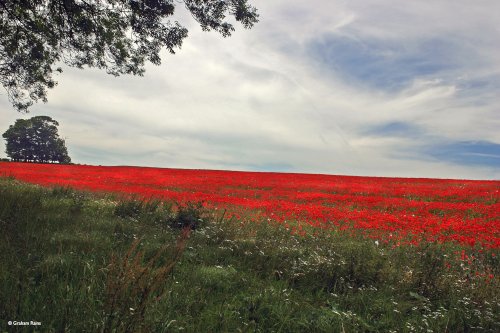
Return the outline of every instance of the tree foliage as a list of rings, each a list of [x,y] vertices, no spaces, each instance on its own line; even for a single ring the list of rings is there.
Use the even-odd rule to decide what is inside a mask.
[[[158,65],[161,61],[159,54],[163,47],[172,53],[181,46],[189,31],[178,22],[169,20],[178,5],[183,4],[205,31],[215,30],[227,38],[235,28],[226,19],[227,15],[232,16],[246,28],[251,28],[258,20],[257,10],[248,4],[248,0],[14,0],[5,1],[0,0],[0,80],[7,92],[10,101],[18,111],[27,111],[32,104],[40,100],[46,102],[47,89],[55,86],[56,82],[53,78],[53,72],[62,72],[61,68],[56,66],[61,62],[77,68],[94,67],[105,70],[115,76],[123,74],[143,75],[145,61]]]
[[[30,119],[17,119],[14,125],[11,125],[7,131],[2,136],[7,141],[6,148],[7,155],[14,161],[39,162],[49,162],[70,163],[71,159],[68,155],[64,140],[59,137],[57,126],[59,125],[58,122],[47,116],[37,116]]]

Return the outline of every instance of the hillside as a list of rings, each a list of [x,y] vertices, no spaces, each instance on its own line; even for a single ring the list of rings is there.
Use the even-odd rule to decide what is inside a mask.
[[[38,331],[171,332],[421,332],[459,332],[474,331],[495,332],[500,329],[499,249],[451,242],[421,242],[399,245],[373,240],[360,229],[347,229],[333,225],[323,229],[303,223],[300,233],[297,225],[288,225],[252,214],[228,216],[223,210],[192,203],[178,206],[170,201],[124,199],[114,194],[83,192],[60,186],[46,188],[19,182],[12,177],[0,178],[0,218],[2,229],[0,244],[0,303],[0,331]],[[8,326],[9,320],[18,324],[36,320],[41,326]]]

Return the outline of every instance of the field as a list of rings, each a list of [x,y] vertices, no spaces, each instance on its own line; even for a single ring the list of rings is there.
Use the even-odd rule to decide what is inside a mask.
[[[500,332],[500,288],[499,181],[380,178],[293,174],[15,163],[0,163],[0,331],[5,332],[304,332]],[[8,321],[32,321],[40,322],[38,326],[9,325]]]
[[[21,180],[46,186],[69,186],[76,189],[132,195],[147,199],[154,198],[179,202],[203,202],[206,207],[228,209],[228,216],[244,217],[256,220],[271,219],[303,234],[308,227],[324,228],[337,227],[350,230],[360,229],[369,236],[382,242],[401,243],[416,243],[422,241],[455,241],[463,244],[500,248],[500,181],[482,181],[357,177],[298,174],[191,170],[127,167],[106,167],[71,165],[30,164],[16,163],[0,163],[0,174],[11,175]]]

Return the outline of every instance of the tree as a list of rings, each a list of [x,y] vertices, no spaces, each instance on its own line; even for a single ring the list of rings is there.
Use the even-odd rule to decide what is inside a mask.
[[[0,80],[7,92],[10,101],[17,110],[27,112],[32,103],[41,100],[46,103],[47,89],[55,87],[56,82],[53,78],[53,72],[62,72],[61,68],[55,66],[62,62],[70,66],[81,68],[85,66],[103,69],[115,76],[123,74],[143,75],[145,62],[150,62],[158,66],[161,61],[159,53],[163,47],[172,53],[181,46],[189,31],[178,22],[172,22],[166,18],[173,16],[175,7],[182,3],[205,31],[214,30],[226,37],[235,29],[232,24],[226,21],[226,16],[231,15],[246,28],[251,28],[258,20],[257,10],[248,4],[248,0],[12,0],[6,1],[0,0]]]
[[[37,116],[30,119],[17,119],[14,125],[11,125],[7,131],[2,136],[7,141],[6,148],[7,155],[14,161],[39,162],[49,162],[70,163],[71,159],[68,155],[64,140],[59,137],[57,126],[59,126],[58,122],[47,116]]]

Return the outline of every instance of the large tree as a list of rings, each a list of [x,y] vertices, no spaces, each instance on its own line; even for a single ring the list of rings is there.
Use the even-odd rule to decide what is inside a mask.
[[[235,27],[225,19],[228,15],[232,16],[246,28],[252,27],[258,20],[257,10],[248,4],[248,0],[38,0],[0,0],[0,79],[13,106],[20,111],[27,111],[32,104],[40,100],[46,102],[47,89],[57,85],[52,74],[63,70],[58,66],[61,62],[71,66],[81,68],[85,66],[103,69],[113,75],[128,74],[143,75],[145,61],[160,65],[160,50],[165,48],[172,53],[181,46],[189,31],[178,22],[167,19],[174,14],[176,6],[183,4],[201,26],[203,30],[215,30],[225,37],[230,35]]]
[[[7,141],[6,146],[6,154],[14,161],[37,162],[47,163],[48,162],[71,163],[64,140],[59,137],[57,126],[59,126],[58,122],[47,116],[37,116],[30,119],[17,119],[14,125],[11,125],[7,131],[2,136]]]

